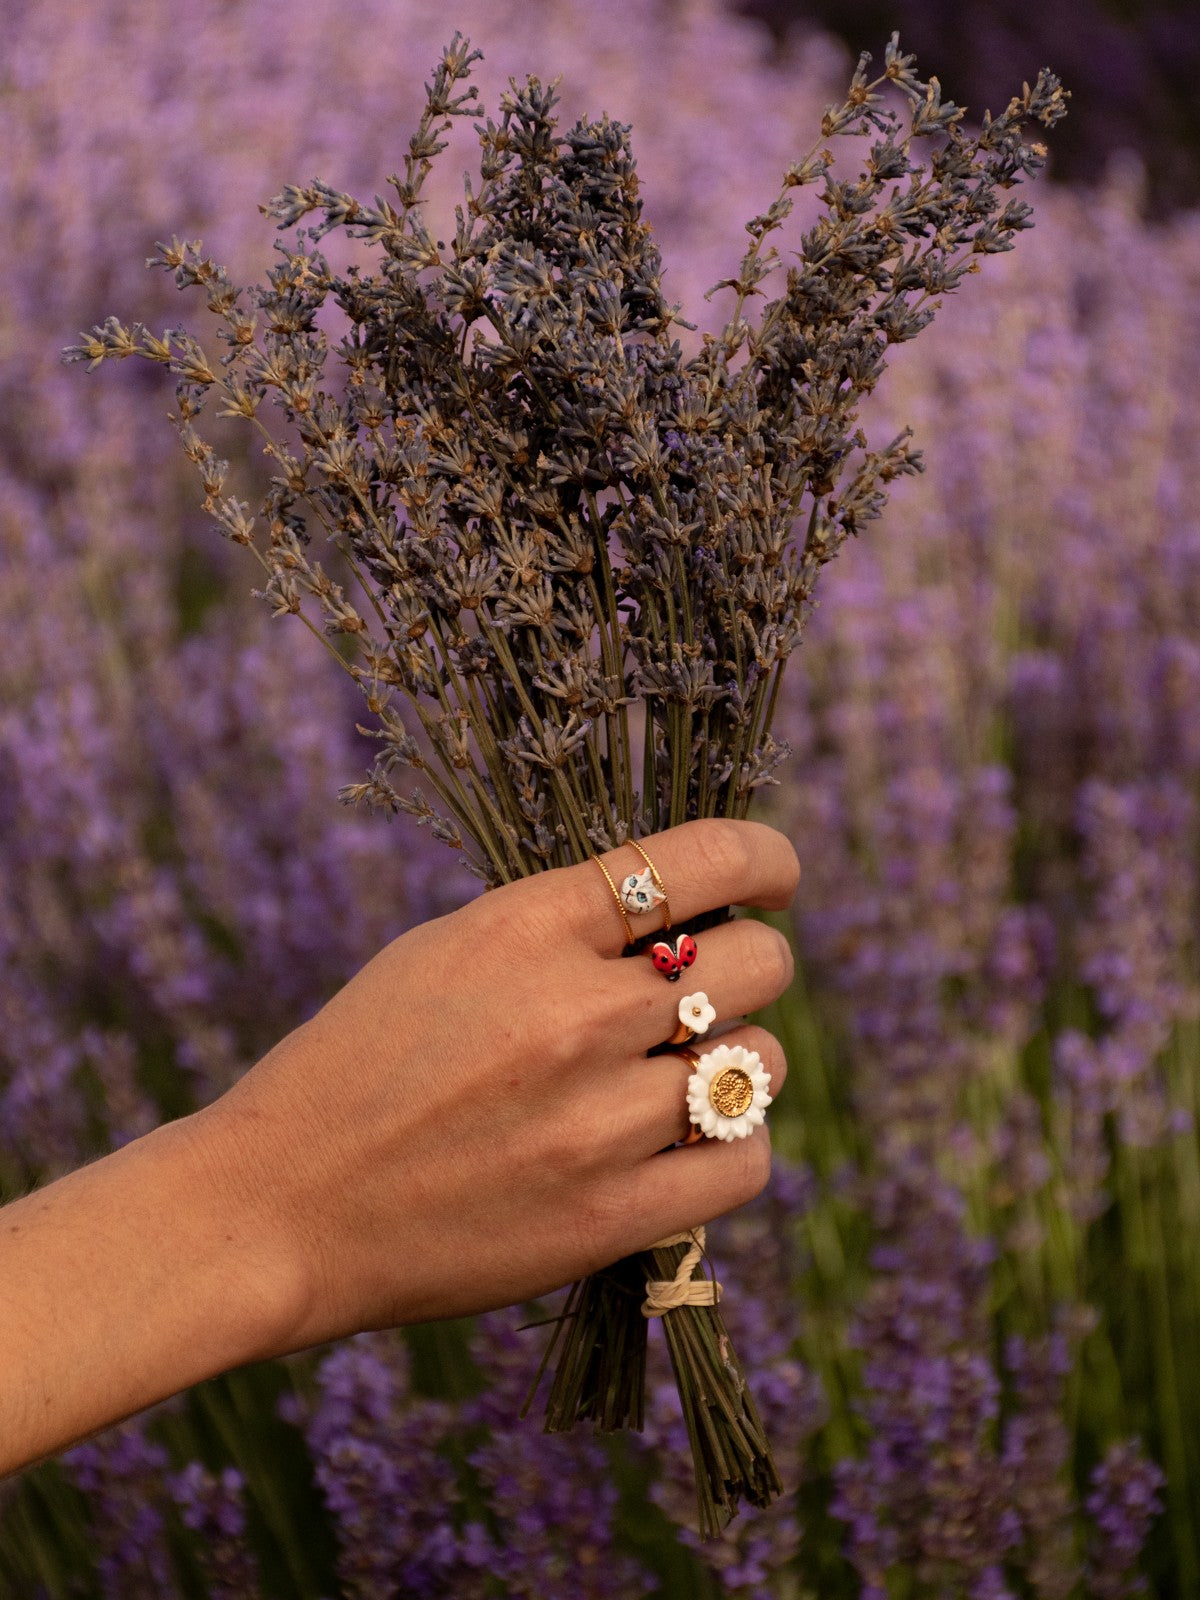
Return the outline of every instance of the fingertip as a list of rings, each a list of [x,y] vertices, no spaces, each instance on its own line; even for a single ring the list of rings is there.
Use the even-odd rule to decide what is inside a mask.
[[[757,830],[757,847],[763,852],[763,894],[755,903],[764,909],[781,911],[789,909],[798,891],[802,871],[799,857],[794,845],[787,835],[768,824],[755,821],[744,824]]]

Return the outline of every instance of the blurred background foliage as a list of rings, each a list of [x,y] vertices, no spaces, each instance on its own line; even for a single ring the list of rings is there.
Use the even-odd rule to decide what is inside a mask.
[[[780,1160],[768,1195],[710,1232],[734,1329],[789,1478],[789,1496],[701,1550],[690,1532],[686,1452],[661,1367],[642,1439],[547,1438],[516,1417],[543,1335],[516,1331],[529,1310],[356,1341],[212,1381],[0,1487],[0,1593],[16,1596],[404,1596],[1107,1597],[1200,1594],[1200,1165],[1196,910],[1200,698],[1197,345],[1200,298],[1191,13],[1070,7],[843,6],[736,16],[707,0],[493,0],[447,9],[428,0],[232,0],[169,10],[125,0],[9,0],[0,23],[0,1184],[7,1198],[216,1095],[392,936],[475,892],[448,852],[414,830],[341,811],[334,792],[364,765],[353,694],[303,630],[272,622],[248,597],[253,573],[204,526],[158,374],[121,367],[89,380],[59,365],[59,350],[109,311],[162,328],[183,314],[170,285],[141,268],[158,237],[198,237],[245,282],[271,265],[271,233],[255,208],[285,182],[317,177],[370,196],[398,164],[424,80],[453,26],[480,44],[489,106],[509,75],[563,76],[564,109],[629,119],[671,293],[700,322],[723,314],[701,296],[737,260],[741,225],[811,138],[851,59],[830,28],[879,55],[892,26],[955,100],[997,106],[1046,63],[1076,95],[1052,182],[1034,192],[1038,226],[901,354],[878,393],[872,433],[912,422],[929,468],[829,575],[781,715],[796,755],[765,813],[792,834],[806,868],[794,922],[799,979],[771,1017],[794,1066],[771,1120]]]

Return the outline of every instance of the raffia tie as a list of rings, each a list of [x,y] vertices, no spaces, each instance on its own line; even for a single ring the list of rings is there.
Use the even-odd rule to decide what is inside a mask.
[[[676,1234],[657,1242],[649,1248],[658,1249],[687,1241],[690,1247],[681,1260],[673,1280],[646,1280],[646,1298],[641,1307],[644,1317],[652,1318],[664,1315],[667,1311],[687,1305],[713,1305],[719,1301],[723,1291],[720,1283],[703,1278],[693,1279],[692,1272],[702,1257],[705,1245],[705,1228],[701,1227]]]

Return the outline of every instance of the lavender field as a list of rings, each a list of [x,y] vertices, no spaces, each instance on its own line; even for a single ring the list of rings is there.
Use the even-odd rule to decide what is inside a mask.
[[[1098,191],[1033,186],[1036,225],[896,358],[864,421],[880,439],[911,423],[928,465],[827,575],[779,717],[794,754],[759,813],[791,834],[805,868],[795,916],[798,983],[767,1021],[788,1044],[792,1074],[772,1117],[777,1170],[765,1197],[710,1230],[736,1337],[790,1486],[785,1499],[700,1546],[681,1420],[660,1350],[648,1431],[630,1442],[544,1434],[516,1416],[542,1349],[527,1309],[343,1344],[213,1381],[0,1486],[0,1595],[59,1597],[735,1596],[766,1600],[1103,1600],[1200,1595],[1200,970],[1197,947],[1200,804],[1200,213],[1147,225],[1128,166]],[[111,311],[160,330],[185,315],[171,284],[142,266],[159,238],[198,238],[244,282],[270,266],[272,229],[256,208],[285,183],[320,178],[369,198],[399,164],[423,80],[456,25],[486,54],[479,77],[489,105],[509,75],[562,76],[563,107],[632,121],[646,210],[667,264],[666,290],[702,328],[724,315],[703,293],[737,265],[745,216],[768,203],[847,77],[842,47],[814,32],[775,57],[758,29],[707,1],[466,0],[455,15],[428,0],[249,0],[161,11],[127,0],[19,0],[0,16],[0,1192],[5,1200],[216,1096],[392,936],[478,890],[448,850],[414,827],[338,807],[335,794],[370,762],[355,692],[311,638],[250,599],[255,574],[209,527],[169,421],[170,383],[133,362],[86,377],[60,351]]]

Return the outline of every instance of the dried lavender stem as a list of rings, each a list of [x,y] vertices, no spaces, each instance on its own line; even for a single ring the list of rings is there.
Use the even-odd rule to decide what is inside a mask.
[[[714,812],[741,816],[782,755],[769,736],[784,662],[799,640],[820,568],[882,508],[891,479],[921,467],[905,436],[871,452],[856,421],[893,345],[912,339],[979,256],[1009,248],[1029,209],[1003,195],[1043,162],[1044,149],[1023,139],[1028,122],[1052,126],[1065,111],[1062,88],[1049,72],[970,136],[934,81],[922,82],[892,36],[883,75],[868,81],[862,57],[843,105],[826,113],[821,136],[874,135],[858,178],[839,181],[823,143],[789,171],[777,200],[751,223],[725,331],[685,358],[641,205],[627,129],[606,119],[557,132],[554,92],[533,79],[505,94],[499,123],[480,123],[481,185],[467,196],[450,251],[435,246],[420,219],[419,198],[441,135],[456,117],[479,115],[473,88],[454,94],[476,58],[457,35],[436,70],[396,188],[400,207],[363,203],[320,182],[286,186],[264,209],[283,230],[317,214],[255,297],[266,331],[248,348],[241,293],[196,244],[158,244],[152,263],[206,293],[231,352],[217,364],[182,330],[163,340],[110,319],[68,353],[91,363],[139,354],[176,374],[180,439],[204,480],[207,508],[230,539],[251,546],[268,575],[263,593],[276,612],[295,611],[369,697],[383,751],[369,780],[346,795],[414,813],[452,846],[475,841],[489,883],[590,855],[593,840]],[[707,1532],[743,1498],[764,1504],[779,1481],[715,1309],[669,1312],[668,1340],[695,1454],[702,1528]],[[645,1334],[632,1290],[638,1263],[625,1261],[575,1291],[556,1346],[555,1419],[640,1417]],[[191,425],[210,394],[253,421],[267,393],[302,444],[275,449],[283,471],[265,495],[266,549],[247,505],[221,496],[227,468]],[[755,325],[744,313],[780,260],[769,240],[791,211],[790,188],[820,182],[823,209]],[[307,552],[299,505],[345,555],[383,625],[386,648]],[[334,275],[317,246],[335,228],[382,251],[380,271]],[[331,346],[318,317],[330,296],[352,330],[340,353],[350,380],[339,385],[324,371]],[[352,669],[302,609],[305,592],[368,665]],[[397,678],[434,754],[430,761],[379,688]],[[422,772],[445,817],[420,792],[406,800],[387,778],[397,764]],[[627,695],[643,714],[640,780],[632,756]],[[907,100],[909,125],[874,92],[889,79]],[[802,544],[791,527],[808,493],[812,501]],[[694,769],[697,712],[704,744]]]

